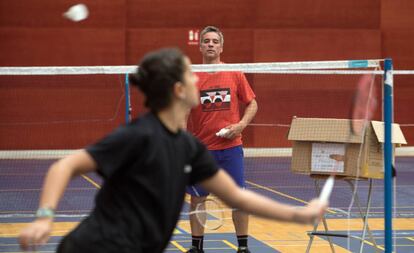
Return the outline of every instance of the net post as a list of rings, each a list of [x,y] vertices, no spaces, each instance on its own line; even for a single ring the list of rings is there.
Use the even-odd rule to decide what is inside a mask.
[[[384,209],[384,217],[385,249],[385,253],[393,253],[392,226],[392,215],[393,195],[392,166],[392,159],[393,155],[392,142],[393,105],[393,75],[392,71],[393,67],[392,60],[393,59],[387,58],[384,63],[384,103],[383,107],[384,125],[384,136],[385,140],[384,145]]]
[[[127,72],[125,75],[125,120],[127,125],[130,121],[131,119],[131,112],[130,95],[129,77],[129,75]]]

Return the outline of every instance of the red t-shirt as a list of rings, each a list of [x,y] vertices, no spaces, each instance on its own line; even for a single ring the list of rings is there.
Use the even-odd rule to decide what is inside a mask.
[[[207,146],[209,150],[219,150],[237,146],[242,144],[241,136],[232,139],[222,138],[215,135],[221,129],[240,121],[239,102],[246,104],[250,103],[256,97],[243,73],[239,72],[225,72],[207,73],[203,72],[198,74],[199,80],[197,84],[200,91],[200,105],[195,108],[193,108],[188,119],[188,130],[201,140]]]

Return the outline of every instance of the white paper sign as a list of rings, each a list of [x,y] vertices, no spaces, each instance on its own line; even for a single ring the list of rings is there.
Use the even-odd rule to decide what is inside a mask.
[[[344,173],[345,144],[321,143],[312,143],[312,148],[311,171],[314,172],[340,173]]]

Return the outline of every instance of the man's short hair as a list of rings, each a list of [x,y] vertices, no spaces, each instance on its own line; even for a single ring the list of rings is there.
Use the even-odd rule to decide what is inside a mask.
[[[199,42],[201,46],[203,36],[207,33],[212,32],[214,32],[218,34],[220,38],[220,42],[222,46],[224,43],[224,37],[222,33],[219,28],[218,28],[214,26],[207,26],[201,31],[200,36],[200,40]]]

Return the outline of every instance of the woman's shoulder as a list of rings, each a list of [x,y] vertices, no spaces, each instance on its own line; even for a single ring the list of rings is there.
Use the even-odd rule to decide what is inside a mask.
[[[157,125],[157,121],[153,118],[151,114],[147,113],[146,113],[134,119],[129,123],[125,125],[124,126],[125,131],[127,131],[131,133],[142,135],[151,135],[154,131],[155,126]]]

